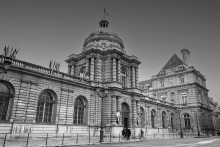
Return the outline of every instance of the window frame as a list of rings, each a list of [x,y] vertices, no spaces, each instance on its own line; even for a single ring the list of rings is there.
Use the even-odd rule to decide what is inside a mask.
[[[76,125],[83,125],[85,124],[84,120],[85,121],[84,119],[86,111],[86,103],[83,99],[82,97],[77,97],[74,104],[73,120],[73,124]],[[83,104],[84,105],[76,105],[76,104],[78,100],[81,100]],[[83,114],[81,115],[79,115],[79,108],[83,108]],[[81,119],[78,118],[81,116]],[[77,112],[76,110],[77,107]],[[81,122],[83,123],[78,123]]]
[[[54,115],[55,111],[54,113],[55,103],[55,98],[52,93],[47,90],[45,90],[41,92],[38,99],[37,109],[35,117],[35,122],[38,123],[53,123],[54,119]],[[46,93],[49,94],[52,99],[51,101],[41,99],[42,96],[46,96],[42,94]],[[50,121],[47,120],[47,122],[43,121],[45,120],[45,113],[47,113],[47,114],[51,113]],[[43,112],[42,110],[43,115],[41,117],[40,115],[41,111],[39,111],[41,106],[41,105],[39,106],[40,103],[43,103]],[[52,104],[52,107],[50,107],[46,108],[49,109],[47,112],[45,112],[46,106],[46,104],[49,104],[49,106]],[[39,121],[39,118],[42,117],[41,121]],[[51,108],[51,112],[49,111],[50,109]],[[48,117],[47,118],[48,120]]]

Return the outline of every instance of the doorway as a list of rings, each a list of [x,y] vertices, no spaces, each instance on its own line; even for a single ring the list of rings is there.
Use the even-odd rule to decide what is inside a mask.
[[[127,103],[122,103],[121,108],[122,106],[122,125],[126,128],[130,127],[129,126],[129,107]]]

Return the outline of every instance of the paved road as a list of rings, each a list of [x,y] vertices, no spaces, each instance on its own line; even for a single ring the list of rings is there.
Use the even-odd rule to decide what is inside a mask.
[[[211,137],[207,138],[198,138],[180,139],[159,139],[146,141],[136,142],[124,143],[112,144],[108,144],[90,145],[81,145],[81,147],[94,147],[92,146],[101,147],[109,147],[107,146],[116,147],[220,147],[220,137]]]

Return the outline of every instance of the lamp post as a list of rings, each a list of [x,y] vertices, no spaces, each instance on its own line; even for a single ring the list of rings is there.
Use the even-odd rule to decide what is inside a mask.
[[[180,115],[181,111],[181,106],[179,105],[176,109],[179,114],[180,128],[180,138],[183,138],[183,134],[182,130],[181,119]]]
[[[194,111],[196,118],[197,129],[197,133],[198,137],[200,137],[200,133],[198,124],[197,115],[197,111],[195,109]]]
[[[6,74],[8,69],[10,68],[11,64],[12,64],[11,59],[10,57],[5,57],[3,63],[4,67],[4,71],[2,72],[0,72],[0,74],[5,73]]]
[[[101,99],[101,106],[102,104],[101,109],[101,119],[100,134],[100,140],[99,141],[100,143],[104,142],[104,132],[103,127],[104,129],[103,122],[103,98],[107,96],[108,92],[108,88],[106,85],[104,92],[105,93],[101,93],[100,91],[100,87],[97,88],[97,93],[99,97],[100,95]]]

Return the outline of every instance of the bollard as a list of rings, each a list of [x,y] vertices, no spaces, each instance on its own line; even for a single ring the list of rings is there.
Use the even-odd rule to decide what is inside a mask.
[[[48,134],[47,132],[46,141],[46,147],[47,145]]]
[[[62,141],[62,146],[64,142],[64,132],[63,134]]]
[[[173,140],[174,138],[174,132],[173,134]]]
[[[7,132],[4,139],[3,147],[5,147],[6,138],[7,136]]]
[[[119,134],[119,143],[120,141],[120,132]]]
[[[164,137],[164,132],[163,134],[163,139]]]
[[[90,130],[89,132],[89,144],[90,142]]]
[[[26,147],[28,147],[29,134],[28,132],[27,142],[26,143]]]
[[[110,143],[111,141],[111,132],[110,134]]]
[[[78,144],[78,134],[77,132],[76,144]]]
[[[134,142],[135,140],[135,132],[133,136],[134,136]]]

